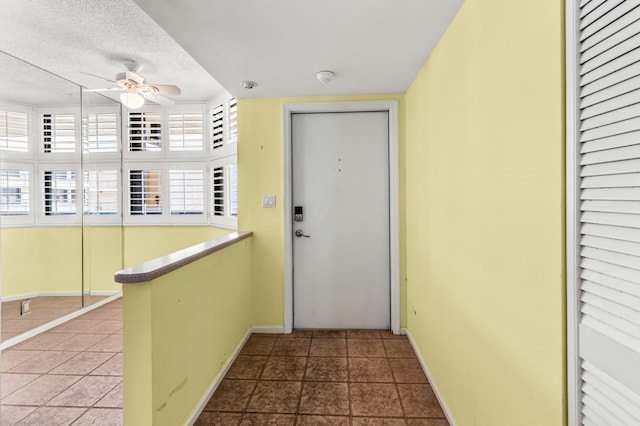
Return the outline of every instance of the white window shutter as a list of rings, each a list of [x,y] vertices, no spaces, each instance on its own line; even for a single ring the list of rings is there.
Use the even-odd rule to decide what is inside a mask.
[[[133,216],[138,216],[161,215],[163,203],[162,196],[162,171],[159,167],[152,169],[141,169],[129,170],[129,214]]]
[[[118,151],[118,143],[117,114],[115,113],[92,113],[85,117],[85,151],[91,153],[105,153]]]
[[[204,169],[170,169],[169,174],[170,204],[170,215],[204,215]]]
[[[4,169],[0,171],[0,215],[5,216],[25,216],[30,214],[30,179],[28,170],[8,169]]]
[[[48,153],[74,153],[76,148],[76,131],[75,114],[71,113],[62,113],[58,114],[42,114],[42,130],[43,152]]]
[[[143,111],[141,112],[129,112],[127,130],[129,151],[133,152],[142,151],[160,152],[162,147],[162,112]]]
[[[116,215],[118,212],[118,169],[112,169],[110,170],[84,170],[83,201],[83,209],[84,215],[94,215],[98,216],[107,215]]]
[[[203,118],[201,112],[170,112],[168,117],[169,125],[169,149],[172,151],[203,151]]]
[[[640,9],[637,1],[608,0],[581,1],[579,54],[580,182],[580,228],[579,243],[580,289],[578,335],[582,414],[582,425],[640,425],[640,110],[638,106],[640,99]]]
[[[29,125],[28,114],[24,112],[17,112],[5,110],[0,111],[0,150],[5,151],[21,152],[25,153],[29,151]]]
[[[211,150],[213,151],[221,149],[224,145],[224,106],[220,104],[210,109],[210,118],[211,128],[210,132],[211,136]]]
[[[77,211],[77,183],[75,170],[47,170],[43,172],[43,212],[45,216],[67,216],[76,215]]]

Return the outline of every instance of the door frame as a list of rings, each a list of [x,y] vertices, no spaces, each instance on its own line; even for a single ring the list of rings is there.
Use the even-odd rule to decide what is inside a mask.
[[[389,146],[389,198],[390,288],[390,315],[391,331],[395,334],[400,334],[400,293],[399,186],[398,139],[398,104],[396,100],[378,100],[372,101],[289,103],[283,105],[283,151],[284,181],[283,195],[284,221],[284,333],[290,333],[293,328],[293,270],[292,175],[292,114],[301,113],[367,112],[388,112]]]
[[[582,423],[581,384],[579,354],[579,335],[580,299],[579,278],[580,274],[579,249],[579,208],[580,204],[579,195],[579,121],[578,112],[579,108],[578,93],[578,27],[578,2],[574,0],[567,0],[565,6],[565,77],[566,81],[565,92],[565,121],[566,133],[565,138],[566,173],[565,177],[566,205],[566,259],[566,353],[567,371],[566,378],[568,426],[576,426]]]

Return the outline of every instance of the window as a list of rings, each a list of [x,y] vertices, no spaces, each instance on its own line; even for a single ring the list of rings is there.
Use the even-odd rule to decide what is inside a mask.
[[[0,170],[0,215],[5,216],[25,216],[29,214],[30,210],[29,171],[25,170]]]
[[[68,114],[43,114],[42,121],[43,152],[48,153],[71,153],[75,152],[76,141],[75,136],[75,115],[70,113]]]
[[[222,148],[224,144],[224,104],[220,104],[211,109],[210,113],[211,121],[211,147],[212,151],[218,149]]]
[[[200,169],[193,169],[189,170],[181,169],[179,170],[171,169],[169,173],[170,199],[170,215],[202,215],[204,212],[204,197],[205,193],[204,186],[204,170]]]
[[[84,133],[86,137],[85,144],[85,151],[92,153],[118,152],[118,143],[117,114],[115,113],[100,113],[88,114],[85,118],[85,123],[86,127]]]
[[[0,111],[0,150],[6,151],[23,152],[29,152],[29,125],[28,114],[24,112],[4,111]]]
[[[54,171],[44,171],[43,177],[44,203],[44,215],[49,216],[76,215],[76,172],[72,170],[56,170]]]
[[[236,217],[238,216],[238,196],[237,173],[237,164],[233,164],[228,166],[229,174],[229,192],[228,196],[229,202],[229,211],[231,216]]]
[[[203,120],[201,112],[171,112],[169,115],[169,149],[172,151],[203,151]]]
[[[85,215],[116,215],[118,212],[118,170],[115,169],[111,170],[84,170],[83,200],[83,211]]]
[[[136,170],[129,170],[129,204],[130,214],[136,216],[159,215],[162,213],[162,170],[158,168],[154,169]]]
[[[236,155],[237,149],[237,100],[227,94],[216,99],[210,104],[211,142],[211,149],[209,167],[210,189],[210,223],[217,226],[232,227],[236,226],[238,210],[237,159]]]
[[[234,97],[228,101],[229,109],[228,117],[229,129],[229,138],[228,143],[237,143],[237,101]]]
[[[129,151],[148,151],[161,152],[162,130],[162,112],[128,112],[128,131]]]

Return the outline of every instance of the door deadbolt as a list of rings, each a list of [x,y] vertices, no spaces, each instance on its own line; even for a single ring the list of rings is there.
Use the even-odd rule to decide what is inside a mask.
[[[299,229],[295,231],[295,236],[298,237],[304,237],[308,238],[311,236],[304,234],[303,230]]]

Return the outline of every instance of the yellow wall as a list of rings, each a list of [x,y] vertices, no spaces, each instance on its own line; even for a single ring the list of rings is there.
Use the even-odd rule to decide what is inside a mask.
[[[404,134],[403,130],[404,106],[402,95],[366,96],[246,99],[238,101],[238,124],[239,224],[238,229],[254,232],[252,247],[252,275],[253,325],[282,326],[284,322],[284,282],[283,257],[284,253],[283,216],[283,106],[287,103],[353,101],[358,100],[399,100],[399,146],[400,170],[404,168]],[[277,194],[276,208],[262,209],[262,194]],[[400,178],[400,212],[403,216],[404,181]],[[401,280],[401,312],[405,313],[404,304],[404,280]],[[404,259],[404,241],[401,239],[401,258]],[[404,278],[404,262],[401,266],[401,274]],[[401,236],[404,228],[404,221],[401,221]],[[404,325],[404,314],[400,323]]]
[[[467,0],[405,96],[406,113],[407,328],[417,343],[434,380],[458,425],[517,426],[561,425],[566,422],[565,395],[565,347],[564,192],[564,156],[563,1],[487,0]]]
[[[8,228],[1,231],[2,257],[2,297],[7,297],[40,293],[80,293],[83,285],[82,278],[84,274],[84,290],[94,292],[116,292],[121,290],[121,285],[114,282],[113,276],[116,271],[229,233],[229,230],[207,226],[142,227],[92,226],[87,227]]]
[[[123,309],[124,331],[124,419],[126,425],[183,425],[227,363],[251,327],[250,263],[251,239],[246,239],[150,282],[124,285],[124,302]]]
[[[124,228],[124,268],[129,267],[170,253],[190,246],[228,234],[233,231],[225,229],[208,226],[128,226]]]
[[[3,297],[25,294],[42,293],[64,293],[75,292],[79,294],[81,290],[82,269],[81,232],[80,227],[57,227],[53,228],[21,228],[3,229],[1,233],[2,255],[2,293]],[[78,283],[70,287],[69,283]]]

